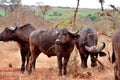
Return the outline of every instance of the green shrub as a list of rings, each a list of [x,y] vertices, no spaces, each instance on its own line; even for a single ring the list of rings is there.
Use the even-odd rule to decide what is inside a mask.
[[[93,21],[99,18],[98,16],[94,14],[94,15],[89,14],[85,17],[87,17],[91,20]]]
[[[6,12],[4,10],[0,10],[0,16],[5,16],[6,14]]]

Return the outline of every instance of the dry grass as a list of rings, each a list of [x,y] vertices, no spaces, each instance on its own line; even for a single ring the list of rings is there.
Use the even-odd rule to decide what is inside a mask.
[[[53,22],[51,21],[46,20],[40,16],[35,16],[34,14],[34,10],[28,7],[24,7],[20,6],[16,9],[15,10],[15,11],[10,13],[10,11],[7,16],[3,17],[0,17],[0,29],[6,27],[11,26],[15,26],[15,23],[18,22],[19,24],[19,26],[21,26],[27,23],[30,23],[37,27],[49,29],[48,28],[50,29],[53,25]]]

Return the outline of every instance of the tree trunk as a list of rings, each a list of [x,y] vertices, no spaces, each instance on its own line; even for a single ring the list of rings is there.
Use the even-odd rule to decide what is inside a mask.
[[[103,4],[102,2],[101,5],[101,11],[104,11]]]
[[[73,21],[72,30],[74,31],[76,28],[76,18],[78,10],[79,4],[79,0],[76,1],[78,1],[77,4],[76,10],[74,11],[75,13],[74,14]]]

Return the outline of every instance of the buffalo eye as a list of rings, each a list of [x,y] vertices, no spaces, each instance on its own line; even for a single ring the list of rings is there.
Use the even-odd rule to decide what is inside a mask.
[[[65,36],[69,33],[64,32],[63,35]]]
[[[65,34],[67,33],[63,34],[65,36],[68,34]]]
[[[13,31],[7,28],[5,28],[5,32],[8,33]]]
[[[5,28],[5,32],[9,32],[9,29],[7,28]]]

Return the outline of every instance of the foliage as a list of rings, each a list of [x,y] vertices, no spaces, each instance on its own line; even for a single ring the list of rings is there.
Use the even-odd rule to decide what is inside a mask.
[[[49,16],[62,16],[62,13],[56,12],[51,13],[53,14],[49,14]]]
[[[67,27],[68,25],[68,27],[72,25],[67,21],[61,21],[61,24],[58,26],[63,27]]]
[[[5,10],[8,10],[8,11],[13,12],[18,6],[20,4],[21,0],[2,0],[0,1],[0,5],[3,5],[3,6],[0,6],[6,9]],[[7,4],[7,6],[5,4]],[[4,5],[5,5],[5,6]]]
[[[50,10],[51,10],[51,6],[47,5],[40,5],[43,3],[40,2],[35,3],[37,4],[39,9],[41,10],[39,11],[43,14],[42,15],[44,19],[44,15]]]
[[[45,14],[47,15],[43,16],[47,19],[63,19],[70,18],[72,15],[73,14],[72,9],[64,8],[53,8],[49,11],[47,11],[49,12]],[[69,14],[68,15],[68,13],[69,13]]]
[[[2,24],[6,23],[11,24],[16,23],[17,20],[20,24],[24,24],[30,22],[31,22],[35,25],[39,26],[43,26],[45,27],[44,25],[49,24],[51,24],[46,26],[48,28],[50,28],[50,26],[54,27],[56,25],[54,24],[60,23],[58,27],[71,27],[72,25],[73,13],[74,8],[53,8],[45,14],[44,18],[43,20],[41,16],[42,14],[37,10],[38,8],[35,10],[34,9],[36,8],[22,7],[22,5],[20,9],[20,5],[19,8],[14,11],[13,13],[9,13],[6,17],[0,18],[1,21],[0,24]],[[113,27],[113,23],[104,17],[99,16],[96,14],[94,14],[101,10],[97,9],[80,9],[77,16],[76,25],[77,23],[77,28],[91,27],[91,26],[95,28],[97,28],[97,30],[102,32],[104,34],[112,35],[112,33],[117,29]],[[119,22],[120,20],[118,13],[111,11],[113,12],[108,12],[112,14],[109,15],[113,15],[113,19],[115,19],[115,21]],[[109,11],[111,10],[106,10]],[[81,16],[82,14],[82,18]]]
[[[89,14],[85,17],[88,18],[93,21],[99,18],[99,16],[94,14],[94,15]]]
[[[5,16],[6,14],[6,12],[4,10],[0,10],[0,16]]]
[[[52,7],[54,8],[50,8],[52,9],[47,12],[46,13],[44,16],[45,19],[67,19],[73,17],[74,12],[73,14],[74,8],[60,8]],[[94,20],[98,19],[98,17],[95,13],[99,12],[101,10],[97,9],[81,9],[78,11],[78,15],[76,16],[80,17],[79,16],[84,18],[88,17],[89,19]],[[42,14],[39,8],[34,8],[34,15],[37,16],[42,16]]]
[[[47,19],[64,19],[71,18],[72,17],[74,13],[73,14],[74,8],[53,8],[49,11],[47,11],[49,12],[45,14],[47,15],[43,16]],[[92,17],[91,19],[93,20],[93,17],[95,19],[99,18],[95,13],[99,12],[101,10],[97,9],[81,9],[78,11],[78,15],[76,16],[80,17],[79,16],[84,18],[90,14],[91,16],[92,14],[91,18]],[[95,16],[94,17],[94,15],[95,15]]]

